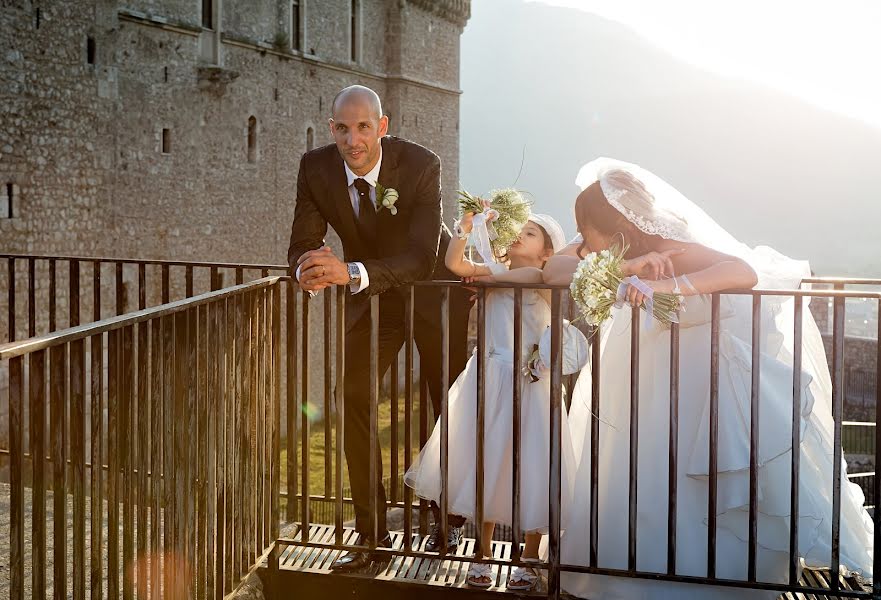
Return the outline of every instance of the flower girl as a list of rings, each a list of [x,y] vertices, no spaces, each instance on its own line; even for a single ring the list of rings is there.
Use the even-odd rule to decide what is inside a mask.
[[[496,523],[512,524],[513,401],[514,291],[509,288],[486,289],[486,325],[484,469],[484,502],[481,557],[492,557],[490,544]],[[547,375],[535,381],[528,374],[520,373],[521,381],[521,459],[520,522],[526,534],[526,544],[521,557],[525,560],[537,560],[541,536],[548,528],[550,385]],[[545,215],[532,215],[507,253],[507,266],[496,263],[474,263],[464,257],[467,235],[485,225],[471,213],[465,213],[447,250],[445,261],[450,271],[464,278],[498,282],[541,283],[541,268],[546,260],[565,245],[563,230],[554,219]],[[477,358],[475,354],[451,388],[449,396],[448,495],[449,513],[475,518],[475,479],[477,392]],[[440,442],[441,433],[439,423],[404,480],[422,498],[439,501],[441,493]],[[551,322],[551,312],[546,290],[524,290],[522,312],[522,346],[518,349],[524,366]],[[565,409],[561,409],[562,431],[562,509],[571,504],[575,466]],[[540,575],[534,568],[517,568],[511,574],[506,587],[516,590],[529,590]],[[475,561],[468,572],[467,581],[472,586],[491,587],[494,581],[491,565]]]

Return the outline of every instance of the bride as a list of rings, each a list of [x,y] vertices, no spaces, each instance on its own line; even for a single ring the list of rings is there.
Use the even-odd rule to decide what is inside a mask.
[[[583,167],[576,182],[583,189],[574,207],[580,238],[545,265],[546,283],[569,283],[580,256],[621,243],[627,248],[625,268],[656,292],[679,292],[685,296],[680,319],[680,359],[675,574],[702,577],[707,576],[711,292],[748,288],[795,289],[809,272],[808,263],[791,260],[766,247],[751,249],[738,242],[707,215],[661,179],[638,166],[609,159],[598,159]],[[631,309],[616,310],[601,331],[600,412],[592,413],[590,367],[585,368],[573,392],[569,418],[578,466],[574,498],[585,498],[580,509],[569,510],[560,547],[562,564],[590,564],[591,423],[598,418],[598,567],[612,569],[628,569],[628,517],[630,470],[630,347]],[[764,296],[761,303],[757,518],[757,581],[787,583],[789,562],[791,438],[793,402],[793,297]],[[716,523],[716,578],[746,580],[748,571],[752,297],[745,295],[721,295],[720,308]],[[636,570],[650,573],[667,573],[670,332],[656,322],[640,328],[636,536]],[[807,306],[803,312],[803,346],[799,413],[801,426],[798,522],[798,552],[803,566],[829,566],[832,549],[833,425],[830,378],[820,334]],[[561,585],[567,592],[592,599],[775,598],[779,592],[564,572]],[[872,578],[872,521],[864,509],[862,489],[848,481],[842,463],[840,549],[841,567]],[[645,296],[631,286],[626,301],[638,306]]]

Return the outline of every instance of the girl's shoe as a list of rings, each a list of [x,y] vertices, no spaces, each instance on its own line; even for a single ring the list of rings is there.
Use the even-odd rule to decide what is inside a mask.
[[[492,586],[495,578],[490,564],[475,562],[469,568],[467,574],[466,583],[470,586],[482,588],[488,588]]]
[[[540,574],[538,570],[532,567],[517,567],[511,574],[507,583],[507,589],[517,591],[526,591],[532,589],[533,587],[540,578]]]

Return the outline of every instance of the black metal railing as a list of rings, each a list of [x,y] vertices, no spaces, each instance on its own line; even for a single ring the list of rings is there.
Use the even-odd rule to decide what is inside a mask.
[[[0,367],[8,377],[9,445],[2,451],[9,470],[10,542],[8,569],[10,598],[46,597],[48,580],[56,598],[162,598],[224,598],[278,536],[279,514],[281,286],[286,278],[270,277],[0,346]],[[26,530],[32,532],[30,553],[25,548]]]
[[[283,274],[289,270],[286,265],[56,255],[0,254],[5,269],[0,269],[0,302],[2,339],[23,340],[92,322],[171,302],[273,274]],[[280,497],[288,521],[296,519],[303,496],[298,487],[302,480],[297,458],[298,445],[308,450],[311,426],[323,426],[326,440],[330,440],[333,423],[332,379],[337,375],[325,369],[323,399],[314,400],[316,393],[310,382],[313,365],[301,372],[296,358],[304,345],[324,341],[324,364],[334,365],[329,318],[319,329],[325,336],[310,336],[308,332],[319,321],[315,318],[310,325],[308,307],[296,286],[285,280],[281,311],[283,368],[281,379],[282,443],[288,459]],[[305,494],[311,501],[325,504],[337,496],[331,486],[335,476],[342,477],[342,458],[335,459],[329,444],[324,471],[325,488],[316,494]],[[398,449],[401,444],[398,434],[398,366],[396,362],[387,386],[394,412],[391,446]],[[422,419],[418,424],[420,439],[424,439],[428,427],[427,390],[422,386],[419,390]],[[397,477],[392,479],[390,499],[400,506],[402,491]],[[2,473],[8,466],[5,453],[0,448],[0,479],[9,478]],[[0,369],[0,392],[8,386],[7,374]],[[393,471],[397,473],[400,469],[396,453],[392,458]],[[421,531],[428,530],[427,516],[420,517]],[[408,410],[405,419],[408,427],[418,425],[410,422],[412,411]],[[329,311],[331,298],[325,297],[324,308]],[[346,493],[345,501],[350,506],[351,500]]]
[[[662,573],[640,571],[637,567],[637,457],[639,453],[639,339],[640,313],[634,308],[631,324],[630,423],[628,526],[628,569],[608,569],[598,565],[598,520],[600,389],[599,335],[591,337],[591,401],[593,413],[590,442],[590,495],[584,508],[590,520],[589,552],[584,565],[562,564],[560,555],[561,447],[562,365],[561,361],[564,287],[492,285],[477,288],[477,344],[478,380],[476,473],[482,473],[485,379],[482,375],[486,359],[485,307],[487,290],[494,287],[515,287],[514,348],[522,347],[523,289],[541,288],[551,295],[552,331],[550,432],[549,544],[544,567],[548,570],[549,597],[559,598],[561,572],[575,572],[772,590],[822,594],[830,591],[799,583],[798,518],[791,519],[788,582],[782,583],[761,582],[757,577],[758,543],[758,476],[760,381],[760,317],[764,298],[771,296],[788,298],[794,301],[793,336],[797,350],[802,346],[805,298],[830,298],[834,304],[832,373],[834,433],[833,513],[832,550],[828,563],[832,573],[840,571],[840,528],[845,299],[866,298],[881,305],[881,294],[843,290],[845,284],[877,284],[879,280],[843,280],[815,279],[806,282],[831,283],[837,290],[757,290],[725,292],[712,294],[709,426],[707,519],[707,571],[704,577],[680,575],[676,565],[678,434],[679,383],[683,366],[679,364],[679,325],[673,324],[670,331],[669,496],[667,503],[668,522],[667,569]],[[720,299],[726,295],[749,295],[752,299],[752,379],[750,397],[749,521],[747,576],[742,580],[727,580],[716,575],[719,412],[719,340],[721,328]],[[334,444],[333,490],[325,477],[325,498],[335,503],[336,538],[332,541],[309,540],[310,513],[308,503],[299,504],[299,537],[279,538],[268,559],[273,582],[283,550],[294,545],[330,549],[363,549],[413,557],[436,558],[437,554],[420,551],[410,509],[404,511],[404,543],[392,549],[343,544],[342,507],[352,499],[342,497],[342,444]],[[324,304],[324,340],[334,340],[336,351],[335,365],[325,362],[324,378],[335,383],[325,387],[325,405],[336,404],[335,420],[325,423],[325,457],[330,457],[331,438],[342,439],[343,369],[345,290],[326,289],[322,298],[301,294],[300,323],[308,323],[310,306]],[[405,294],[403,359],[405,422],[403,469],[409,469],[414,449],[413,426],[410,420],[418,388],[414,363],[414,286]],[[300,332],[299,356],[288,354],[288,360],[301,363],[300,395],[301,439],[300,490],[288,489],[289,497],[310,498],[309,429],[307,395],[310,355],[306,329]],[[512,435],[514,440],[512,506],[514,541],[523,539],[519,520],[521,455],[519,435],[521,358],[514,352],[513,410]],[[369,299],[372,333],[367,351],[371,357],[370,388],[370,449],[374,448],[378,433],[379,385],[382,375],[377,368],[379,297]],[[441,392],[440,405],[442,494],[439,500],[442,527],[446,527],[449,429],[446,392]],[[792,445],[800,447],[802,352],[796,350],[792,369]],[[442,356],[448,356],[449,292],[457,282],[422,282],[415,286],[434,286],[441,296]],[[798,515],[800,452],[791,452],[791,515]],[[841,589],[838,579],[831,578],[831,591],[843,597],[881,597],[881,582],[875,583],[872,593]],[[456,556],[456,561],[480,561],[504,565],[521,565],[518,542],[509,560]],[[476,477],[475,523],[482,521],[484,491],[482,477]],[[402,497],[393,494],[387,506],[415,507],[412,490],[404,488]],[[370,450],[371,490],[376,490],[377,452]],[[420,446],[426,441],[428,426],[427,411],[420,411]],[[877,460],[880,446],[876,437],[872,450]],[[877,482],[872,478],[873,498],[878,497]],[[876,523],[875,540],[881,538],[881,530]],[[876,359],[881,367],[881,351]]]
[[[112,257],[54,256],[19,254],[0,254],[0,260],[6,264],[0,275],[0,289],[6,288],[6,293],[0,296],[0,306],[5,314],[0,331],[0,339],[11,341],[24,339],[108,317],[146,308],[271,275],[286,275],[288,270],[287,265],[217,262],[137,259]]]
[[[115,484],[122,515],[122,543],[118,539],[116,564],[108,563],[107,569],[114,569],[117,582],[109,590],[133,591],[143,598],[138,581],[167,581],[151,577],[153,563],[147,568],[135,559],[142,555],[137,523],[153,528],[152,516],[158,514],[164,519],[156,521],[170,537],[153,535],[144,538],[148,556],[159,539],[175,541],[175,532],[191,535],[174,511],[190,502],[176,479],[169,496],[164,469],[158,479],[152,477],[151,466],[140,464],[141,431],[147,432],[147,455],[152,456],[151,439],[160,440],[162,459],[184,455],[175,453],[178,441],[201,457],[224,461],[234,474],[229,478],[225,470],[223,483],[194,475],[187,480],[190,484],[205,482],[208,505],[219,494],[224,498],[222,519],[218,513],[185,512],[202,540],[202,531],[214,531],[213,547],[222,549],[204,568],[172,581],[187,580],[198,597],[217,597],[236,583],[243,570],[253,565],[262,550],[271,546],[269,567],[278,568],[278,558],[287,545],[353,549],[355,546],[343,544],[344,509],[353,503],[345,487],[343,445],[346,289],[328,288],[315,297],[302,293],[287,277],[264,280],[221,290],[226,275],[239,284],[250,278],[251,272],[262,276],[288,270],[280,265],[244,265],[231,263],[186,263],[177,261],[142,261],[125,259],[0,255],[7,263],[7,334],[22,331],[27,338],[0,351],[1,365],[9,372],[9,447],[2,459],[10,466],[12,517],[11,558],[12,598],[24,597],[21,534],[25,522],[21,509],[26,504],[24,492],[27,483],[36,497],[53,489],[53,503],[69,496],[74,500],[74,557],[82,556],[83,503],[97,499],[99,508]],[[561,409],[563,403],[563,378],[561,370],[562,316],[572,313],[566,309],[566,288],[552,286],[529,286],[544,289],[552,296],[551,426],[549,433],[553,448],[550,464],[549,515],[550,515],[549,552],[544,567],[549,573],[549,597],[559,597],[561,572],[580,572],[759,588],[821,593],[798,583],[797,552],[791,552],[790,579],[786,585],[756,582],[756,461],[760,372],[754,368],[751,407],[752,407],[749,570],[747,581],[726,581],[715,576],[716,525],[714,511],[708,511],[708,557],[707,577],[689,577],[676,574],[676,544],[677,491],[675,479],[679,450],[676,444],[679,423],[678,402],[670,401],[668,460],[670,465],[668,511],[667,573],[640,573],[634,560],[638,540],[636,522],[636,472],[630,484],[628,539],[630,544],[628,570],[615,570],[598,567],[599,418],[592,419],[589,504],[584,509],[591,521],[589,551],[585,565],[562,564],[560,556]],[[420,552],[415,542],[427,531],[428,511],[424,502],[418,502],[410,488],[399,485],[400,474],[412,465],[412,458],[427,439],[435,417],[448,430],[447,398],[445,391],[441,399],[441,414],[432,415],[425,381],[420,375],[414,341],[414,287],[405,294],[404,338],[406,339],[399,359],[392,362],[387,400],[390,406],[389,507],[403,508],[405,543],[400,548],[379,551],[434,559],[437,554]],[[754,315],[761,310],[763,296],[786,296],[795,299],[794,347],[801,347],[801,317],[804,297],[831,298],[834,304],[832,373],[834,382],[835,454],[839,459],[847,442],[842,433],[845,298],[866,298],[881,304],[881,294],[844,291],[847,284],[881,285],[881,280],[806,280],[807,283],[828,283],[837,289],[738,292],[752,295]],[[200,436],[178,439],[187,430],[171,423],[171,438],[161,428],[178,409],[190,406],[189,398],[202,398],[200,390],[211,390],[213,367],[202,380],[201,368],[214,361],[223,366],[219,381],[226,395],[222,397],[225,438],[219,430],[203,444]],[[111,437],[110,423],[98,416],[97,425],[104,436],[95,455],[94,445],[88,448],[92,461],[84,463],[84,471],[95,472],[91,464],[102,464],[103,479],[93,477],[80,494],[81,471],[73,465],[87,449],[74,450],[74,442],[80,440],[80,389],[97,400],[88,404],[94,423],[96,406],[102,412],[116,410]],[[519,465],[522,463],[518,423],[520,418],[522,358],[515,351],[512,435],[514,442],[512,489],[513,540],[512,560],[493,560],[496,564],[520,564],[519,543],[523,533],[519,523],[520,486]],[[711,382],[709,506],[714,506],[718,486],[714,443],[718,440],[718,339],[720,330],[720,299],[724,294],[713,295]],[[370,298],[373,325],[370,347],[364,349],[374,358],[370,386],[370,440],[372,449],[379,436],[379,405],[382,374],[376,365],[378,297]],[[333,503],[334,542],[320,543],[309,539],[309,524],[316,521],[311,506],[316,502]],[[40,427],[28,424],[35,417],[37,422],[45,423],[39,412],[47,406],[55,419],[62,419],[49,436],[56,445],[43,462],[31,457],[40,455]],[[486,332],[485,331],[486,290],[506,286],[483,286],[477,291],[477,354],[481,374],[486,360]],[[630,460],[632,473],[639,453],[639,385],[631,385]],[[599,417],[601,388],[598,336],[591,338],[591,403],[594,412]],[[287,520],[299,522],[300,539],[277,537],[279,517],[258,518],[257,505],[273,512],[282,506]],[[449,341],[449,289],[459,286],[459,282],[424,282],[416,285],[437,287],[442,297],[443,345],[445,357]],[[679,326],[671,327],[670,400],[679,398]],[[264,395],[273,383],[261,377],[245,385],[245,371],[254,365],[251,358],[241,363],[239,357],[254,357],[264,374],[272,373],[276,396]],[[323,437],[323,463],[319,467],[324,478],[320,490],[315,488],[311,443]],[[524,286],[515,287],[515,347],[521,346]],[[793,452],[791,501],[794,515],[798,507],[798,452]],[[239,414],[247,398],[260,399],[271,417],[246,411],[247,415]],[[45,552],[33,552],[32,564],[35,581],[45,574]],[[286,472],[259,479],[261,469],[279,465],[282,452],[287,456]],[[482,478],[477,477],[475,521],[481,522],[484,494]],[[141,521],[138,491],[145,482],[149,503],[145,521]],[[128,299],[127,281],[136,281],[139,312],[129,313],[134,303]],[[631,327],[634,356],[639,356],[639,320],[636,312]],[[834,483],[835,515],[840,509],[840,460],[837,463]],[[252,350],[269,342],[271,354],[279,359],[269,364]],[[164,390],[161,397],[154,395],[156,387],[144,387],[139,382],[154,381],[154,364],[160,368],[158,384]],[[112,294],[117,316],[108,318],[101,297]],[[81,567],[74,566],[74,597],[82,597]],[[112,462],[108,450],[111,443],[130,444],[127,454],[115,454]],[[379,485],[375,468],[382,457],[371,450],[372,490]],[[793,394],[800,389],[800,352],[793,367]],[[834,531],[835,542],[829,564],[834,570],[839,563],[837,523]],[[150,361],[144,368],[137,357],[144,356],[140,343],[146,343],[146,356],[163,355],[163,361]],[[59,310],[57,290],[67,290],[68,311]],[[212,416],[199,410],[194,412],[197,431],[201,422],[210,424]],[[201,363],[189,360],[194,347],[200,357],[204,343],[208,358]],[[168,342],[189,358],[176,362],[177,354],[163,352]],[[267,300],[272,308],[261,309],[262,304],[252,299],[273,290]],[[484,442],[479,434],[475,461],[480,464],[484,453]],[[276,461],[258,465],[254,457],[269,452]],[[135,578],[128,584],[121,572],[134,564]],[[631,364],[631,378],[637,384],[640,365],[638,359]],[[868,499],[879,496],[874,476],[870,481]],[[72,413],[56,412],[68,395]],[[211,315],[220,311],[221,329],[213,329]],[[446,520],[448,497],[441,497],[441,519]],[[481,430],[485,417],[480,409],[475,416],[476,427]],[[799,424],[793,409],[793,440],[797,441]],[[65,550],[57,550],[55,565],[64,565]],[[442,453],[445,473],[450,466],[447,463],[447,434]],[[31,362],[38,373],[48,368],[46,377],[31,377]],[[318,351],[324,368],[317,370],[312,359]],[[876,456],[880,447],[877,432],[870,452]],[[796,548],[797,524],[791,530],[791,548]],[[154,485],[160,485],[159,507],[155,508]],[[47,487],[46,464],[53,469],[53,480]],[[91,314],[92,325],[79,325],[85,314]],[[84,263],[91,265],[91,278],[83,277]],[[485,378],[480,378],[480,398],[485,398]],[[872,596],[840,590],[839,596]],[[420,507],[418,524],[409,508]],[[53,349],[38,344],[55,344],[56,363],[52,363]],[[99,552],[110,549],[98,536]],[[80,358],[88,357],[85,372],[80,370]],[[92,545],[92,564],[101,564]],[[160,410],[161,420],[153,419],[151,410]],[[875,583],[874,597],[881,597],[881,587]],[[233,467],[250,461],[250,470]],[[244,503],[254,501],[253,511],[244,509]],[[876,375],[876,407],[880,402]],[[63,480],[54,488],[58,471]],[[96,381],[91,373],[106,373]],[[199,575],[217,573],[213,580]],[[191,336],[191,322],[199,323]],[[190,413],[179,414],[182,419],[191,419]],[[58,509],[52,519],[63,519]],[[88,373],[91,388],[83,384]],[[149,587],[151,597],[160,588]],[[170,397],[174,410],[166,410]],[[221,503],[213,503],[215,511],[220,511]],[[133,539],[138,551],[129,550]],[[199,290],[216,290],[194,296]],[[753,362],[759,359],[754,345]],[[754,336],[761,334],[754,322]],[[106,473],[120,473],[120,480]],[[100,575],[92,571],[90,582]],[[572,379],[567,380],[567,389],[572,389]],[[202,326],[204,312],[209,320]],[[144,422],[140,410],[147,410]],[[125,398],[137,399],[126,405]],[[320,379],[320,387],[310,380]],[[165,511],[172,510],[165,522]],[[64,324],[72,328],[59,331]]]

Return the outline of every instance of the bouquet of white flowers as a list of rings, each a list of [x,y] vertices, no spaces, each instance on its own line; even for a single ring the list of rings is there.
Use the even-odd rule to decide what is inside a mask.
[[[607,250],[590,253],[579,263],[570,286],[571,293],[587,323],[594,326],[599,325],[610,317],[612,307],[620,304],[627,286],[632,282],[638,282],[635,278],[625,277],[622,265],[626,248],[619,251]],[[653,293],[643,303],[641,309],[651,311],[652,316],[665,325],[678,321],[678,313],[682,304],[680,295],[666,293]]]
[[[466,191],[459,191],[458,207],[460,220],[467,211],[479,216],[483,213],[490,242],[495,257],[503,256],[508,247],[516,241],[523,227],[529,219],[531,203],[525,199],[516,189],[509,189],[492,190],[487,199],[472,195]]]

